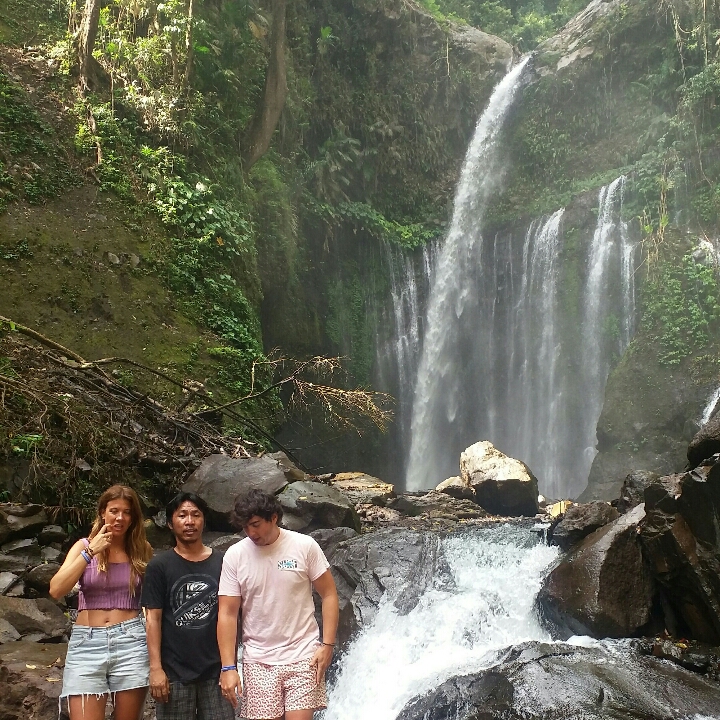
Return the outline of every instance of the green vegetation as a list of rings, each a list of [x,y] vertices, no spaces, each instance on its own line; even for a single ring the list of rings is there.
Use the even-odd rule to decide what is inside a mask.
[[[37,112],[18,85],[11,80],[6,73],[0,70],[0,157],[0,213],[7,207],[8,201],[23,199],[36,204],[46,198],[55,196],[62,190],[78,182],[78,176],[64,159],[60,142],[52,128]]]
[[[657,358],[662,365],[678,366],[682,360],[708,347],[712,336],[716,337],[720,327],[720,290],[716,269],[712,264],[706,265],[696,262],[691,255],[685,255],[680,263],[661,262],[646,283],[643,291],[645,310],[644,321],[647,325],[646,332],[657,341],[661,350]]]
[[[587,3],[581,0],[420,0],[422,5],[438,18],[464,21],[490,34],[499,36],[516,46],[523,53],[533,50],[539,43],[555,34],[568,20],[585,7]]]

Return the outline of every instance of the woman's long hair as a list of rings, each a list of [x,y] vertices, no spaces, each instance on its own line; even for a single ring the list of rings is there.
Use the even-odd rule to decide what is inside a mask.
[[[97,507],[97,515],[94,521],[89,537],[90,540],[96,536],[105,524],[103,516],[108,504],[112,501],[120,499],[127,501],[130,505],[132,521],[125,535],[125,550],[130,560],[130,595],[134,595],[138,580],[144,576],[148,562],[152,555],[152,550],[146,538],[142,512],[138,496],[132,488],[120,485],[113,485],[100,496]],[[107,572],[108,560],[108,553],[104,551],[97,556],[97,566],[100,571]]]

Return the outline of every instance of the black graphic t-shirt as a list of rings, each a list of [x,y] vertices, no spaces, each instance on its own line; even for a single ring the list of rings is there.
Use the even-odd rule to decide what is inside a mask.
[[[222,565],[223,553],[213,549],[212,553],[206,560],[195,562],[184,559],[173,550],[169,550],[153,558],[148,565],[143,585],[142,605],[149,609],[163,609],[162,626],[161,657],[163,668],[171,682],[189,683],[219,677],[221,664],[216,633],[218,608],[217,604],[218,586]]]

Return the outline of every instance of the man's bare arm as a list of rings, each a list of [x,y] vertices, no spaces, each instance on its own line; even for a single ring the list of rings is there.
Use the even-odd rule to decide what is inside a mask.
[[[146,611],[146,627],[147,641],[150,669],[150,688],[152,696],[157,702],[168,702],[170,689],[169,681],[163,669],[161,659],[162,617],[163,609],[149,608]]]
[[[222,667],[237,665],[237,631],[238,617],[242,602],[240,597],[219,595],[218,600],[218,612],[217,633],[218,645],[220,652]],[[238,694],[241,689],[240,677],[237,670],[221,672],[220,683],[223,696],[236,708],[238,702]]]
[[[313,582],[314,589],[320,595],[322,603],[323,636],[322,640],[323,644],[315,653],[311,663],[316,669],[316,682],[319,684],[331,662],[339,619],[339,604],[337,590],[331,572],[327,570]]]

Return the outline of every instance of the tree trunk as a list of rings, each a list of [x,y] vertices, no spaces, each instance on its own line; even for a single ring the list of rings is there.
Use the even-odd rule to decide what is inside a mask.
[[[266,73],[264,91],[247,134],[242,151],[243,167],[246,172],[265,154],[269,147],[283,109],[287,93],[285,53],[286,19],[286,0],[272,0],[273,22],[270,37],[270,57]]]
[[[84,93],[91,86],[91,76],[97,63],[92,56],[98,29],[100,9],[100,0],[86,0],[79,30],[76,41],[79,65],[79,80],[81,89]]]
[[[183,77],[181,91],[186,92],[189,86],[193,65],[194,56],[193,35],[193,24],[194,0],[189,0],[187,18],[186,43],[186,56],[185,71]]]

